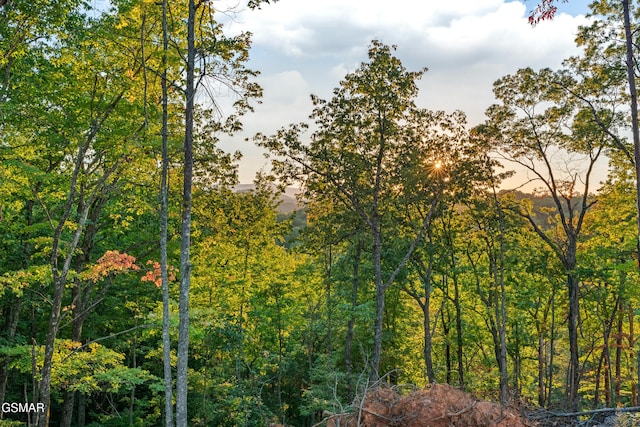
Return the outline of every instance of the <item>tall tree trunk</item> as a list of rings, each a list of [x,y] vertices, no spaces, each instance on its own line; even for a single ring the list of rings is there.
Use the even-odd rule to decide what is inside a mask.
[[[513,390],[518,397],[521,393],[521,384],[522,362],[522,357],[521,353],[522,343],[520,337],[522,331],[517,320],[516,320],[514,325],[513,356]]]
[[[173,427],[174,423],[173,410],[173,392],[171,358],[170,323],[169,289],[167,252],[168,234],[168,176],[169,168],[168,145],[168,97],[167,64],[168,38],[167,7],[167,0],[162,0],[162,20],[163,42],[162,67],[162,136],[162,160],[161,183],[160,234],[160,261],[162,296],[162,328],[163,358],[165,427]]]
[[[499,222],[499,250],[497,268],[493,278],[497,278],[500,297],[499,304],[496,304],[496,320],[498,326],[500,341],[500,395],[502,405],[506,405],[509,393],[508,388],[507,354],[506,337],[506,292],[504,274],[505,264],[504,260],[505,250],[505,229],[503,212],[497,195],[495,185],[493,186],[493,196]]]
[[[635,72],[636,64],[633,51],[634,47],[633,34],[631,27],[631,17],[630,4],[629,0],[622,0],[625,36],[626,58],[626,68],[629,85],[632,132],[634,151],[634,160],[636,184],[636,203],[637,215],[636,219],[637,231],[637,236],[636,249],[637,253],[638,269],[640,269],[640,130],[638,120],[638,111]],[[636,389],[640,383],[640,352],[638,352],[638,382]]]
[[[332,315],[333,311],[332,304],[333,306],[331,291],[331,287],[333,260],[332,245],[330,242],[326,248],[327,254],[325,273],[325,279],[326,283],[325,287],[326,295],[327,321],[327,352],[330,357],[333,351],[332,322]]]
[[[604,358],[604,352],[601,352],[601,354],[598,362],[598,366],[596,370],[596,374],[595,379],[596,379],[594,395],[593,403],[593,407],[598,407],[600,398],[600,390],[601,374]]]
[[[362,241],[358,237],[356,244],[356,250],[354,255],[353,270],[352,292],[351,299],[351,311],[349,319],[347,323],[347,329],[345,343],[345,371],[347,390],[347,397],[348,401],[352,401],[355,397],[355,391],[353,385],[352,371],[353,367],[352,360],[352,345],[354,332],[355,318],[355,311],[358,303],[359,273],[359,269],[361,260],[362,246]]]
[[[632,132],[634,148],[634,157],[636,180],[636,194],[637,222],[638,239],[637,246],[637,253],[640,254],[640,130],[638,122],[638,114],[637,97],[635,75],[635,65],[633,49],[634,49],[633,35],[631,27],[631,19],[630,4],[629,0],[622,0],[625,37],[627,78],[629,83],[630,103],[632,126]],[[640,257],[638,261],[640,264]]]
[[[456,341],[457,353],[458,375],[459,387],[464,390],[465,388],[464,372],[463,345],[462,318],[462,313],[460,295],[459,285],[456,274],[453,272],[454,292],[455,320],[456,326]]]
[[[82,332],[84,323],[88,316],[94,310],[93,305],[103,297],[109,285],[105,286],[93,302],[90,298],[92,287],[86,288],[84,283],[80,280],[73,280],[72,295],[72,329],[71,340],[78,343],[82,342]],[[75,262],[75,271],[80,272],[89,261],[94,245],[94,241],[99,229],[98,225],[100,214],[106,202],[106,198],[98,198],[89,207],[89,214],[86,229]],[[69,391],[65,391],[64,394],[60,427],[70,427],[72,422],[76,392]]]
[[[570,410],[577,412],[578,408],[579,372],[579,362],[578,333],[579,311],[579,286],[578,279],[574,271],[569,271],[567,277],[567,283],[569,295],[569,304],[568,327],[569,336],[570,358],[568,394]]]
[[[85,203],[78,203],[78,209],[75,228],[71,239],[65,247],[64,260],[60,266],[63,231],[67,226],[72,213],[72,209],[78,200],[79,179],[84,172],[84,167],[87,153],[90,149],[93,141],[100,130],[104,121],[108,118],[124,95],[124,91],[120,93],[112,99],[100,116],[95,118],[85,139],[80,142],[76,156],[69,186],[69,191],[53,234],[50,264],[53,282],[53,293],[50,313],[44,347],[44,355],[38,390],[38,402],[44,404],[44,413],[36,413],[36,422],[39,427],[45,427],[49,424],[50,408],[51,381],[54,347],[59,327],[63,297],[73,259],[81,237],[85,230],[89,210],[94,202],[102,193],[108,179],[117,169],[119,165],[118,161],[104,172],[95,185]]]
[[[195,86],[195,29],[196,9],[195,0],[189,0],[189,13],[187,27],[187,62],[185,98],[186,96],[185,117],[184,159],[184,174],[180,257],[180,271],[181,275],[179,305],[179,330],[177,360],[176,387],[176,427],[187,427],[188,423],[187,398],[188,386],[188,377],[189,313],[189,302],[191,269],[190,256],[191,232],[192,189],[193,175],[193,145]]]
[[[41,378],[38,392],[40,403],[44,403],[44,413],[37,413],[37,421],[38,427],[47,427],[49,423],[50,411],[51,375],[53,360],[54,347],[59,325],[60,314],[64,289],[67,278],[56,275],[54,281],[54,292],[48,326],[48,330],[45,341],[44,363],[41,372]]]
[[[611,325],[609,324],[604,325],[603,344],[602,357],[604,362],[605,384],[605,401],[607,406],[610,407],[612,404],[612,384],[610,346],[610,339]]]
[[[425,379],[428,384],[432,384],[436,382],[435,373],[433,369],[432,349],[432,338],[430,308],[430,301],[432,286],[432,271],[433,255],[429,253],[429,259],[428,266],[425,266],[422,259],[413,259],[412,263],[417,272],[420,277],[424,294],[422,295],[412,289],[405,288],[405,290],[418,304],[423,313],[423,351],[424,371]]]
[[[274,294],[276,305],[278,336],[278,353],[277,384],[276,390],[278,406],[278,416],[279,422],[284,423],[285,421],[285,416],[283,408],[282,389],[282,376],[283,368],[282,370],[284,347],[283,327],[282,320],[282,316],[280,302],[280,289],[276,287]]]
[[[422,307],[423,313],[423,322],[424,344],[423,354],[428,384],[436,383],[435,372],[433,368],[432,347],[431,320],[430,315],[430,305],[431,283],[430,273],[424,285],[425,299]]]
[[[546,345],[543,330],[539,324],[536,325],[536,330],[538,337],[538,347],[537,351],[538,361],[538,405],[543,408],[545,404],[546,389],[545,391],[545,379],[546,357]]]
[[[622,357],[623,337],[623,321],[624,309],[621,305],[621,303],[618,303],[617,308],[618,308],[616,330],[615,341],[616,345],[615,362],[615,401],[616,403],[620,402],[621,382],[622,382],[621,373],[621,361]]]
[[[629,363],[629,368],[630,372],[629,374],[630,378],[634,378],[634,373],[635,367],[633,362],[635,353],[635,346],[634,325],[634,311],[633,307],[630,302],[628,309],[629,331],[628,339],[628,343],[630,354],[629,359],[632,363]],[[637,391],[638,393],[637,385],[634,381],[631,386],[632,400],[632,406],[637,406],[638,404]]]
[[[446,368],[445,381],[447,384],[451,384],[452,378],[451,380],[452,364],[451,349],[450,336],[449,338],[450,329],[449,325],[451,321],[451,316],[448,307],[445,307],[445,314],[443,314],[442,319],[443,331],[445,343],[445,364]],[[448,298],[448,288],[445,292],[445,298]],[[442,279],[446,281],[446,278]]]
[[[555,333],[556,329],[555,320],[555,292],[552,292],[551,301],[551,324],[549,340],[549,363],[548,367],[547,388],[546,406],[551,405],[551,399],[553,388],[554,364],[555,342]]]
[[[381,258],[381,236],[377,217],[374,221],[373,240],[373,257],[375,273],[376,303],[376,311],[374,329],[374,346],[370,363],[370,382],[375,383],[380,379],[379,368],[381,356],[382,344],[382,336],[385,296],[385,291],[382,277]]]

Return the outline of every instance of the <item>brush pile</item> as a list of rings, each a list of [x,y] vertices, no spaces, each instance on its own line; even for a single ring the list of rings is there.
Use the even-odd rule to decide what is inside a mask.
[[[438,427],[460,426],[489,427],[528,427],[536,425],[521,417],[517,410],[503,407],[499,404],[477,399],[471,395],[448,385],[433,384],[430,388],[417,391],[405,396],[400,395],[392,389],[387,387],[379,387],[367,393],[354,414],[346,415],[334,415],[328,418],[327,427],[354,427],[358,426],[375,427]]]

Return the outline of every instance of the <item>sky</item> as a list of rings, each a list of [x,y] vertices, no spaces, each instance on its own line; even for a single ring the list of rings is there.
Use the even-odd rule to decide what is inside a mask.
[[[249,66],[261,72],[258,81],[264,89],[262,104],[244,118],[244,133],[233,138],[224,137],[220,147],[229,151],[240,150],[244,154],[239,173],[241,183],[250,183],[259,169],[268,170],[269,161],[265,159],[262,152],[244,139],[258,132],[269,134],[289,124],[306,120],[312,109],[310,95],[314,94],[326,99],[347,73],[355,70],[367,57],[367,48],[374,38],[388,45],[397,45],[396,54],[408,70],[430,69],[419,82],[420,92],[417,101],[419,107],[449,111],[460,110],[466,112],[470,127],[484,121],[484,112],[493,102],[492,83],[501,77],[528,66],[537,69],[545,67],[558,68],[563,60],[578,53],[574,40],[578,25],[586,24],[587,3],[583,0],[560,3],[556,18],[533,27],[528,24],[529,11],[535,7],[537,1],[477,0],[394,0],[280,0],[259,10],[241,10],[232,17],[225,17],[228,33],[233,34],[249,30],[253,35]],[[242,7],[243,0],[220,0],[218,8],[223,11],[225,5]]]

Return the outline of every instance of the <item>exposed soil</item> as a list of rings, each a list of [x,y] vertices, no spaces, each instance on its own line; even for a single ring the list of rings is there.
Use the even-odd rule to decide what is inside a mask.
[[[327,427],[355,427],[359,425],[369,427],[448,427],[452,426],[465,427],[527,427],[536,425],[520,416],[516,410],[503,407],[499,404],[480,400],[471,395],[448,385],[440,385],[436,384],[427,389],[417,391],[405,396],[401,396],[391,388],[381,387],[374,389],[367,394],[354,415],[335,415],[328,420]]]

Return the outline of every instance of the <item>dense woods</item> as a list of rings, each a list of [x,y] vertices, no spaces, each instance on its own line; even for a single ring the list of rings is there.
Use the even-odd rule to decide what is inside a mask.
[[[217,426],[320,425],[328,414],[352,414],[363,395],[381,384],[422,388],[434,383],[449,384],[491,400],[566,411],[638,405],[640,377],[640,281],[635,132],[635,71],[637,48],[639,10],[629,1],[593,1],[590,25],[580,28],[576,41],[582,54],[566,59],[561,70],[522,68],[494,82],[495,104],[487,107],[485,123],[469,126],[462,111],[432,111],[417,105],[418,80],[430,78],[427,69],[408,70],[397,56],[395,47],[373,39],[366,60],[339,82],[328,100],[313,94],[309,120],[249,138],[272,157],[272,170],[260,173],[251,187],[238,186],[237,170],[242,154],[222,152],[217,143],[242,129],[242,119],[262,97],[256,71],[248,67],[252,35],[228,36],[219,22],[215,1],[117,0],[98,10],[77,0],[37,1],[7,0],[0,9],[0,426]],[[515,191],[502,184],[516,166],[528,182]],[[45,411],[10,412],[3,403],[42,403]],[[219,109],[221,93],[233,95],[233,108]],[[279,7],[266,1],[249,1],[248,8]],[[606,182],[595,181],[594,172],[608,169]],[[295,205],[282,191],[297,192]]]

